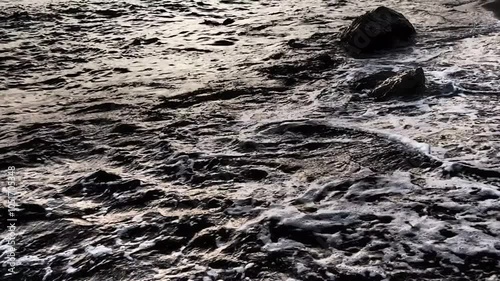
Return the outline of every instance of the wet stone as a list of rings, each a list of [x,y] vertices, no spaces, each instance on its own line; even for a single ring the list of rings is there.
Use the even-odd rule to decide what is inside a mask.
[[[235,42],[227,40],[218,40],[214,41],[211,45],[216,46],[231,46],[235,44]]]
[[[388,79],[395,76],[398,73],[391,71],[381,71],[369,75],[355,81],[350,84],[350,88],[355,91],[372,90],[382,83],[383,82]]]
[[[222,24],[218,22],[213,20],[204,20],[201,24],[213,26],[218,26]]]
[[[228,18],[226,19],[222,22],[222,25],[229,25],[234,23],[235,21],[234,19]]]
[[[424,72],[422,68],[416,68],[418,69],[406,71],[402,73],[387,79],[375,88],[369,95],[374,98],[378,101],[385,101],[394,98],[409,99],[421,96],[425,94],[426,88],[426,80]]]
[[[121,179],[121,177],[115,174],[109,173],[105,171],[101,170],[98,171],[93,173],[86,177],[82,179],[82,182],[86,182],[86,183],[90,182],[99,183],[104,183],[116,181]]]
[[[292,39],[287,42],[287,45],[292,48],[303,48],[308,47],[308,45],[301,42],[296,39]]]
[[[234,268],[235,267],[241,266],[241,262],[238,261],[225,258],[218,258],[210,262],[209,265],[211,268],[220,269]]]
[[[123,124],[119,124],[114,127],[111,132],[113,133],[130,134],[136,131],[136,130],[140,127],[134,124],[127,124],[121,123]]]
[[[122,12],[115,10],[110,9],[107,9],[103,10],[99,10],[95,11],[96,14],[111,18],[119,17],[123,15]]]
[[[361,53],[368,53],[384,49],[408,46],[412,44],[416,31],[412,24],[400,13],[389,8],[381,6],[355,19],[351,25],[342,33],[341,40],[348,52],[353,55],[358,55]]]

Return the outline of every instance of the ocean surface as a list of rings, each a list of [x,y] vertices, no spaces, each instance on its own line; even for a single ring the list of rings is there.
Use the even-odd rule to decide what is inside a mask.
[[[261,280],[354,281],[409,280],[500,281],[500,26],[498,1],[436,0],[405,1],[301,0],[132,0],[98,1],[0,0],[0,161],[2,189],[0,243],[0,281],[90,280],[95,281],[122,280]],[[352,59],[340,46],[339,34],[358,16],[383,4],[404,14],[417,30],[416,45]],[[423,67],[429,90],[425,96],[410,100],[373,101],[357,86],[374,73],[398,72]],[[13,185],[7,186],[7,171],[12,172]],[[8,226],[14,217],[15,229]]]

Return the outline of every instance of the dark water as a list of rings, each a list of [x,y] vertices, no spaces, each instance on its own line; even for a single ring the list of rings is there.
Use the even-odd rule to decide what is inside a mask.
[[[1,224],[2,280],[437,280],[500,280],[500,231],[500,115],[500,51],[499,22],[482,7],[484,1],[271,1],[171,1],[157,0],[113,1],[0,1],[0,167],[16,166],[16,274],[8,272],[9,230]],[[382,4],[396,9],[408,17],[418,31],[416,46],[360,59],[350,58],[339,45],[339,33],[357,16]],[[359,79],[380,71],[400,71],[417,67],[425,69],[429,91],[417,100],[376,102],[355,86]],[[9,204],[3,201],[0,210],[2,222],[7,222]],[[9,198],[3,182],[3,198]]]
[[[500,1],[496,0],[494,1],[489,1],[485,4],[482,6],[488,10],[493,12],[496,17],[500,19]]]

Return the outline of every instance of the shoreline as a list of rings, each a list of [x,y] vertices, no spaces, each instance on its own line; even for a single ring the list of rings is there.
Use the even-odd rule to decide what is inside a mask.
[[[106,0],[72,1],[46,7],[41,12],[38,5],[0,11],[0,25],[8,32],[0,33],[1,113],[0,157],[5,170],[15,168],[18,211],[16,254],[22,260],[12,275],[5,266],[0,271],[6,280],[119,280],[123,281],[288,280],[366,280],[494,280],[500,271],[500,248],[494,233],[500,233],[500,211],[494,203],[500,198],[500,95],[496,94],[500,86],[498,21],[482,7],[486,0],[429,2],[387,1],[387,5],[404,15],[417,31],[415,45],[378,52],[361,59],[349,57],[340,42],[342,30],[367,11],[378,7],[380,1],[218,1]],[[372,94],[395,84],[394,74],[404,78],[410,86],[396,94]],[[0,217],[7,218],[9,206],[0,205]],[[404,98],[411,87],[414,96]],[[6,227],[0,237],[8,239]],[[415,79],[407,79],[415,68]]]

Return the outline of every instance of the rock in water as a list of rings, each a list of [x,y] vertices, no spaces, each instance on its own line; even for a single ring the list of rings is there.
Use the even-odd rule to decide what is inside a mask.
[[[363,15],[356,18],[353,22],[341,35],[341,41],[348,52],[353,55],[357,55],[361,53],[368,53],[379,50],[407,46],[412,44],[416,31],[412,24],[400,13],[386,7],[382,6]]]
[[[229,25],[234,23],[235,21],[234,19],[228,18],[224,20],[222,24],[223,25]]]
[[[418,67],[417,69],[406,71],[400,74],[393,77],[389,78],[383,82],[372,91],[370,95],[379,101],[383,101],[388,100],[392,98],[409,98],[425,94],[426,87],[425,84],[426,81],[423,69]]]
[[[355,91],[373,90],[375,88],[383,82],[388,79],[392,77],[397,75],[397,73],[392,71],[379,71],[381,72],[374,73],[365,77],[362,78],[352,83],[351,82],[350,88]]]

